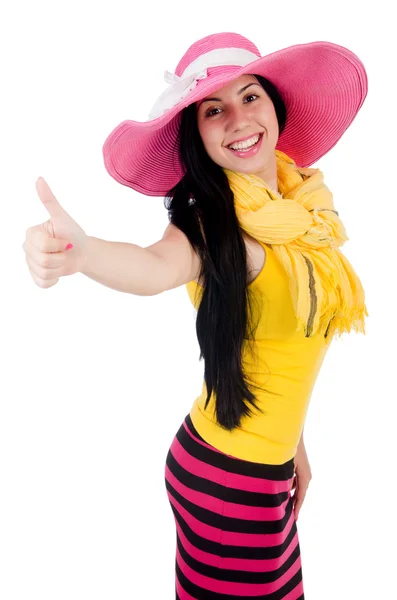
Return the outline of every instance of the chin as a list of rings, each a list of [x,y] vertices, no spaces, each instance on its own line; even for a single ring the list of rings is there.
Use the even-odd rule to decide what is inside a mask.
[[[264,166],[262,162],[260,163],[253,161],[251,163],[248,161],[244,161],[244,164],[234,164],[234,166],[229,168],[231,169],[229,170],[234,170],[246,174],[260,173],[264,171]]]

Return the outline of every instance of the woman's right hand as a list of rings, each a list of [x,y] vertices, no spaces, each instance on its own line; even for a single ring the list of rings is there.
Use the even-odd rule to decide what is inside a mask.
[[[54,286],[61,276],[69,275],[80,272],[85,262],[87,251],[88,236],[72,217],[67,213],[59,203],[43,178],[39,177],[36,182],[36,189],[40,198],[50,215],[50,219],[41,224],[28,228],[23,246],[26,256],[26,260],[33,280],[40,288],[48,288]],[[72,244],[74,248],[66,250],[67,244]]]

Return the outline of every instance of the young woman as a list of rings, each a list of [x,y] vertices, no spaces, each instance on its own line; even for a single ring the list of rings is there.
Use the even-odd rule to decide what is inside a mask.
[[[153,295],[184,284],[197,311],[197,335],[205,365],[203,387],[171,444],[166,460],[165,483],[177,530],[176,567],[176,597],[182,600],[250,597],[271,600],[304,598],[301,557],[296,521],[311,475],[302,435],[310,397],[323,360],[334,335],[354,331],[365,333],[364,320],[367,314],[361,282],[339,248],[348,238],[320,169],[308,168],[335,145],[357,114],[368,92],[365,68],[355,54],[340,46],[323,41],[293,46],[263,57],[251,41],[235,33],[222,33],[202,38],[187,50],[173,74],[165,73],[169,86],[153,106],[148,122],[123,121],[106,139],[103,151],[107,171],[119,182],[149,196],[165,196],[170,222],[161,240],[147,248],[125,243],[113,243],[88,236],[59,204],[42,178],[37,179],[37,190],[51,217],[47,222],[28,229],[24,248],[28,265],[36,285],[46,288],[56,284],[60,276],[81,272],[107,286],[132,294]]]

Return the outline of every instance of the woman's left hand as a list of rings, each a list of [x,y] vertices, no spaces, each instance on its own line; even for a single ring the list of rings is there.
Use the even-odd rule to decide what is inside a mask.
[[[305,497],[312,475],[310,465],[304,445],[302,440],[298,446],[296,454],[294,458],[294,463],[295,473],[292,486],[291,491],[295,488],[295,492],[293,498],[293,509],[295,513],[295,520],[297,521],[299,513]]]

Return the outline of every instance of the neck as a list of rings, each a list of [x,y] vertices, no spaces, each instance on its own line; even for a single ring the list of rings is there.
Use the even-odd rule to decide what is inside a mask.
[[[278,187],[277,166],[277,162],[275,153],[272,153],[267,162],[263,170],[254,173],[259,177],[274,191],[279,192]]]

